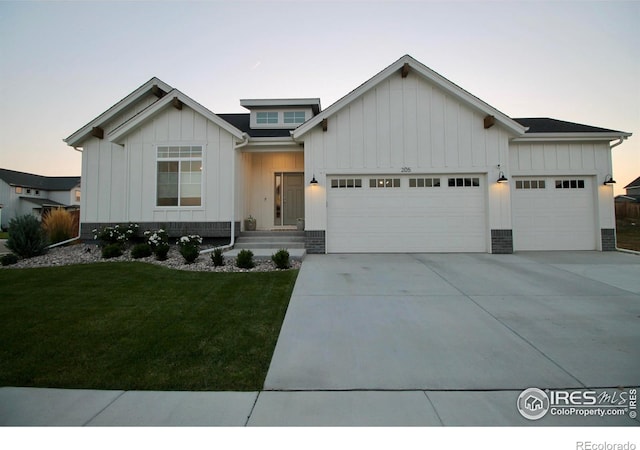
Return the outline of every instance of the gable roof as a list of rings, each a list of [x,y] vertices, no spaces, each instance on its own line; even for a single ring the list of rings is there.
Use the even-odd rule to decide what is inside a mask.
[[[634,180],[626,186],[623,189],[632,188],[640,187],[640,176]]]
[[[91,132],[94,127],[100,127],[126,108],[137,101],[145,95],[158,89],[164,93],[168,92],[173,88],[156,77],[153,77],[148,81],[121,100],[106,111],[81,128],[62,141],[73,147],[80,145]]]
[[[23,201],[29,202],[38,206],[41,208],[44,207],[57,207],[61,206],[66,207],[67,205],[53,200],[41,198],[38,198],[22,196],[18,198]]]
[[[12,186],[19,186],[27,188],[32,188],[53,191],[65,191],[70,190],[80,184],[81,178],[80,176],[67,177],[50,177],[22,172],[5,169],[0,169],[0,178],[8,184]]]
[[[195,111],[239,139],[243,139],[244,133],[239,129],[230,123],[226,121],[183,93],[175,89],[173,89],[165,95],[159,100],[146,108],[110,132],[106,137],[113,142],[117,142],[131,132],[143,122],[153,117],[166,108],[171,106],[175,100],[177,100]]]
[[[295,129],[292,133],[293,139],[298,139],[319,124],[324,119],[333,115],[356,99],[372,89],[385,80],[399,71],[406,64],[418,74],[444,90],[449,94],[472,107],[489,115],[495,116],[495,120],[515,135],[525,134],[526,128],[503,113],[476,97],[408,55],[405,55],[395,62],[315,116]]]

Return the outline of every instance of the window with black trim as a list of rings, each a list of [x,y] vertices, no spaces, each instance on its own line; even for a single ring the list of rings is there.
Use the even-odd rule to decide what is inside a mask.
[[[441,183],[440,178],[409,178],[409,188],[434,187],[440,187]]]
[[[467,177],[461,177],[459,178],[448,178],[448,187],[479,187],[479,178]]]
[[[545,180],[517,180],[515,184],[516,185],[516,189],[545,189],[546,185]]]
[[[356,178],[336,178],[331,180],[331,188],[362,188],[362,179]]]
[[[585,189],[585,183],[584,179],[564,179],[562,180],[555,180],[555,189]]]
[[[401,183],[399,178],[373,178],[369,180],[369,188],[400,188]]]

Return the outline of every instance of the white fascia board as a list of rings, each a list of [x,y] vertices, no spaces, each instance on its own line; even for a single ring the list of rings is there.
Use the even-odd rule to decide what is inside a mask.
[[[582,132],[580,133],[529,133],[523,136],[511,139],[511,142],[517,143],[530,142],[571,141],[610,141],[620,139],[626,139],[632,135],[631,133],[620,133],[598,132]]]
[[[293,146],[300,147],[300,144],[289,137],[250,137],[248,146],[273,147],[284,146],[288,147]],[[302,147],[300,150],[302,151]]]
[[[240,105],[248,109],[255,108],[270,108],[285,107],[308,106],[316,106],[320,109],[320,98],[294,98],[292,99],[240,99]]]
[[[243,139],[243,132],[230,124],[180,91],[174,89],[169,92],[161,99],[153,104],[112,131],[107,137],[112,142],[120,144],[122,139],[128,134],[139,126],[140,124],[154,116],[165,108],[170,106],[174,99],[178,99],[182,103],[225,130],[238,139]]]
[[[406,62],[412,69],[447,92],[476,109],[495,117],[497,121],[510,131],[519,136],[524,134],[528,128],[521,125],[503,113],[479,99],[408,55],[406,55],[361,85],[317,115],[294,130],[293,135],[294,139],[298,139],[320,123],[324,119],[336,113],[357,98],[364,94],[401,69]]]
[[[152,89],[153,86],[156,85],[165,92],[170,92],[173,88],[156,77],[154,77],[144,84],[83,127],[65,139],[62,140],[70,146],[75,147],[81,144],[94,127],[101,126],[134,102],[138,100]]]

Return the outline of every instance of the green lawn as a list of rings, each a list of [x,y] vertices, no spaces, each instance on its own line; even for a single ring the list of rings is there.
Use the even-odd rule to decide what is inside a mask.
[[[4,232],[0,231],[0,239],[8,239],[9,235],[9,233],[8,232]]]
[[[255,273],[212,273],[179,271],[148,264],[119,262],[33,269],[0,269],[0,386],[32,386],[43,387],[142,390],[258,390],[262,387],[298,271]]]

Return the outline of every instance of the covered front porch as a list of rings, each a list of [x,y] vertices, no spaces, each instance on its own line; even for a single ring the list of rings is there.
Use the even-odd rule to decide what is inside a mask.
[[[304,153],[297,145],[294,150],[286,149],[280,149],[265,151],[261,149],[248,149],[241,154],[241,193],[242,231],[248,231],[244,221],[250,217],[255,218],[255,227],[258,231],[281,230],[295,230],[300,228],[299,224],[303,223],[305,215],[304,194],[305,186],[304,163]]]

